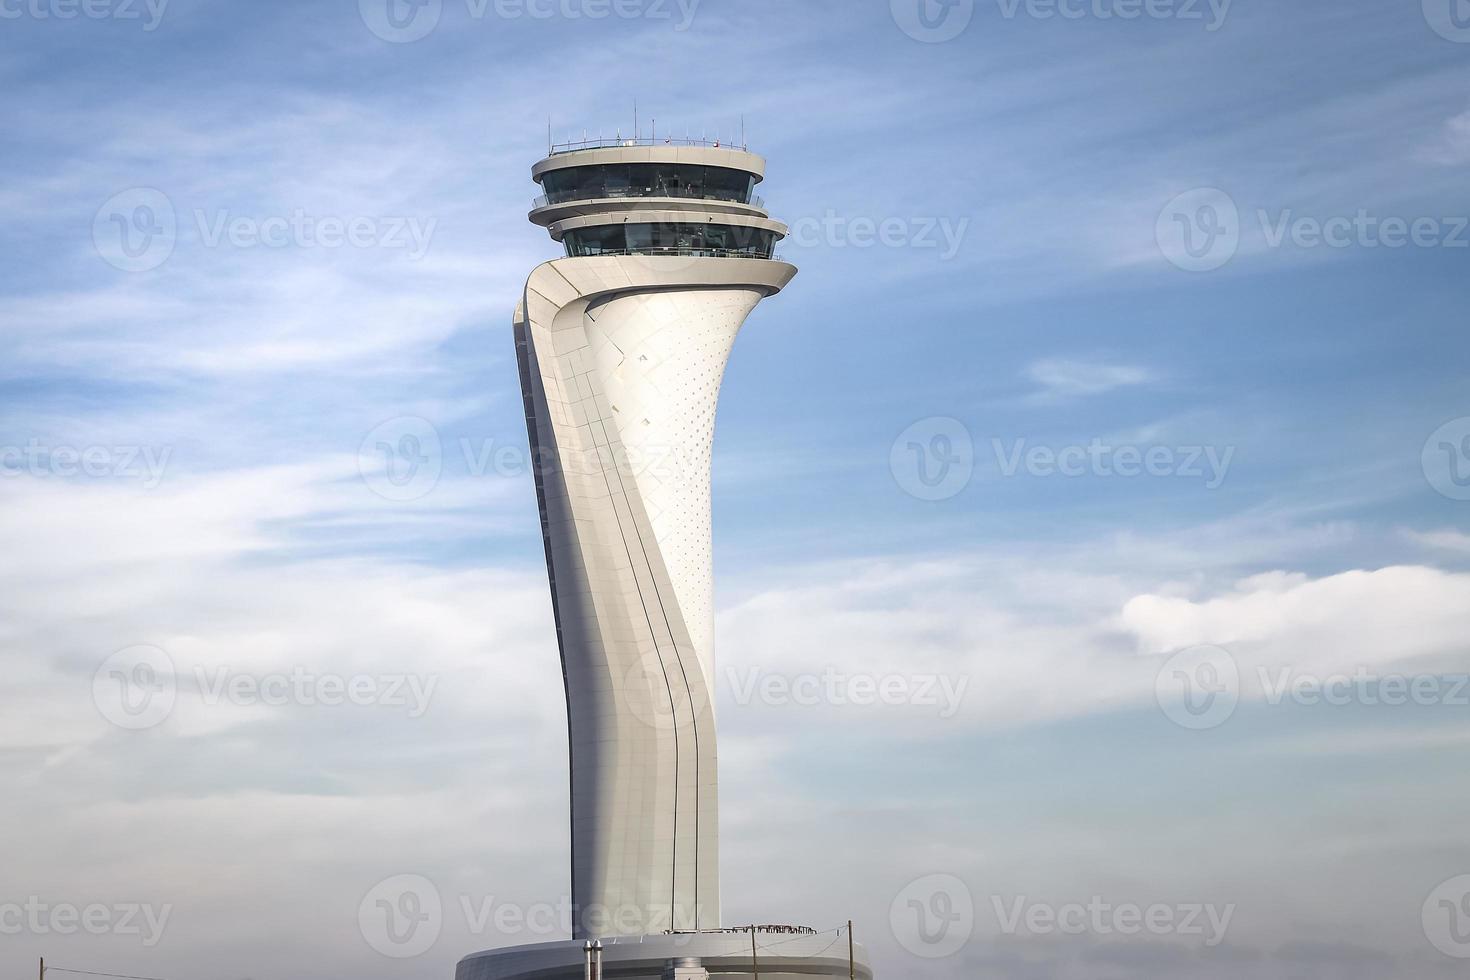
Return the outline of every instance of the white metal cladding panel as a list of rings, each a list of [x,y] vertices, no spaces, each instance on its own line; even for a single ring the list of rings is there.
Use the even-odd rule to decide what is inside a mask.
[[[762,297],[753,289],[677,291],[620,295],[592,306],[587,313],[588,336],[655,539],[674,587],[679,609],[705,674],[707,691],[713,678],[713,588],[710,479],[717,404],[724,372],[735,338],[743,322]]]
[[[572,762],[573,900],[580,909],[600,908],[623,918],[602,928],[578,929],[578,936],[718,927],[719,903],[709,487],[710,452],[720,381],[735,335],[758,299],[780,289],[795,271],[782,263],[726,259],[674,260],[562,259],[539,268],[528,285],[519,333],[531,426],[541,456],[555,461],[539,482],[568,690]]]

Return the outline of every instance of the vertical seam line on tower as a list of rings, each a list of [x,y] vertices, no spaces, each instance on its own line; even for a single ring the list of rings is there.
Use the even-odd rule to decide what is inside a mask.
[[[674,821],[673,852],[671,860],[670,925],[672,929],[677,889],[678,818],[679,804],[679,770],[680,766],[678,745],[679,739],[677,720],[673,731],[675,744],[674,761]],[[656,632],[648,608],[648,603],[638,582],[638,576],[634,572],[634,583],[650,634],[665,682],[671,705],[671,713],[674,713],[674,699],[666,665],[659,647]],[[620,534],[631,569],[634,561],[620,514],[616,505],[612,500],[612,489],[606,466],[600,466],[614,515],[617,521]],[[594,421],[602,427],[603,436],[611,449],[611,444],[607,434],[607,421],[601,417],[600,411],[597,411],[597,417]],[[619,490],[627,501],[627,493],[619,475]],[[673,638],[670,629],[670,640],[678,659],[677,644],[672,644]],[[646,550],[643,557],[647,565]],[[595,397],[592,406],[596,411]],[[652,569],[649,567],[649,574],[652,579]],[[629,505],[630,519],[633,516]],[[657,598],[657,588],[655,582],[655,594]],[[696,765],[697,763],[697,742],[696,744]],[[612,465],[616,468],[615,457]],[[667,618],[665,614],[666,627]]]

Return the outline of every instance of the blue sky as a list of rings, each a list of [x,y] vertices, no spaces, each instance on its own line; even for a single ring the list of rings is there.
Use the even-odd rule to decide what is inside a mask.
[[[852,918],[884,977],[1428,978],[1460,975],[1470,927],[1465,779],[1470,610],[1470,333],[1466,327],[1470,186],[1470,12],[1443,3],[1141,4],[988,0],[929,6],[926,32],[911,0],[632,2],[599,19],[597,1],[403,6],[396,35],[380,2],[0,0],[6,179],[0,186],[0,547],[0,656],[10,679],[0,717],[0,764],[17,802],[2,815],[0,911],[32,901],[171,909],[159,942],[27,927],[0,943],[7,970],[55,964],[157,977],[444,976],[466,951],[552,937],[466,921],[463,904],[548,902],[567,892],[563,707],[508,319],[527,272],[558,248],[525,219],[546,140],[630,132],[635,99],[643,132],[737,135],[769,159],[766,204],[795,231],[780,250],[801,274],[749,319],[725,379],[714,465],[726,917],[792,920],[825,928]],[[1016,900],[1061,908],[1091,901],[1234,908],[1225,939],[1004,927]],[[207,698],[218,672],[243,676],[414,677],[437,685],[424,710]],[[357,912],[364,895],[399,873],[429,880],[445,904],[436,942],[412,958],[381,955]],[[111,656],[141,646],[162,652],[177,675],[174,709],[143,731],[113,725],[93,683]],[[1175,666],[1235,669],[1230,716],[1192,731],[1169,702]],[[394,488],[372,447],[427,431],[433,477]],[[740,694],[751,681],[794,682],[840,675],[813,703]],[[928,910],[973,906],[937,946],[915,937],[911,898]],[[1363,676],[1340,705],[1272,691],[1282,673],[1308,684]],[[903,684],[902,704],[851,704],[852,677]],[[1382,704],[1384,678],[1421,681],[1418,703]],[[917,693],[930,680],[960,692],[949,712]],[[1153,452],[1154,474],[1116,470]],[[358,240],[327,247],[334,221]]]

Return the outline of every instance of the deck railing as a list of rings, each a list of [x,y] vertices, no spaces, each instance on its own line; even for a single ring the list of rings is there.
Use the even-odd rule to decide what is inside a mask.
[[[590,149],[649,146],[694,146],[729,149],[748,152],[748,147],[742,144],[738,145],[720,139],[662,136],[654,135],[631,137],[616,136],[609,138],[599,137],[553,144],[549,147],[551,155]]]
[[[558,192],[535,197],[532,208],[539,209],[553,205],[588,200],[615,200],[649,198],[664,198],[719,201],[742,204],[765,210],[765,200],[759,195],[742,196],[737,194],[707,193],[692,193],[684,190],[660,187],[651,191],[631,188],[621,189],[603,189],[591,197],[579,190]]]

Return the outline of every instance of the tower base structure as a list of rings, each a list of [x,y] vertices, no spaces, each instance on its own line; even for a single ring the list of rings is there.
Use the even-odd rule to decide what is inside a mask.
[[[827,977],[872,980],[873,973],[863,946],[849,943],[845,930],[811,934],[756,928],[754,956],[750,930],[603,938],[601,942],[601,979],[609,980],[695,980],[760,976],[761,980],[816,980]],[[562,941],[491,950],[468,955],[458,963],[455,980],[586,980],[588,955],[583,941]]]

